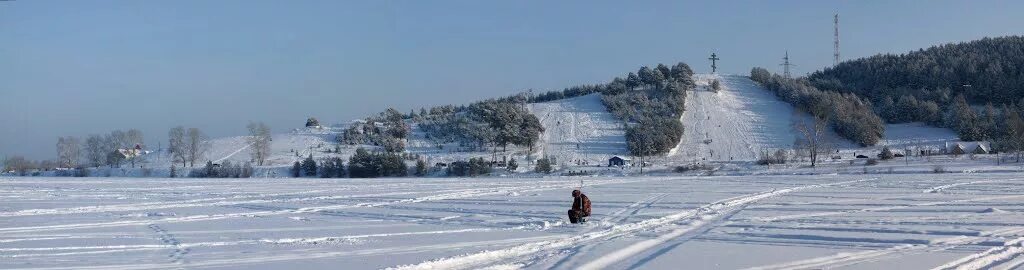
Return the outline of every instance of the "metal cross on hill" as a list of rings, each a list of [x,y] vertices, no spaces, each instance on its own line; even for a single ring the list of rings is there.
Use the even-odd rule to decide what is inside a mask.
[[[712,73],[715,73],[717,68],[716,63],[717,60],[720,60],[715,53],[712,53],[710,58],[707,58],[712,61],[712,66],[711,64],[712,69]]]

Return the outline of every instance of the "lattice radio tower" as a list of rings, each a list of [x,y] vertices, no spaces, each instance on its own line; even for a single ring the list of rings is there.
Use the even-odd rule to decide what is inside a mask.
[[[839,64],[840,60],[840,50],[839,27],[839,19],[838,14],[834,14],[834,62],[833,66],[835,66]]]
[[[795,65],[790,63],[788,55],[788,50],[787,50],[784,57],[782,59],[785,61],[780,65],[784,67],[784,77],[787,78],[791,78],[790,67]]]

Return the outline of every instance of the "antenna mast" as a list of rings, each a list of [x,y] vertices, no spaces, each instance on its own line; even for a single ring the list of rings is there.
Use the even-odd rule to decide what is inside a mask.
[[[839,64],[840,60],[840,50],[839,27],[839,19],[838,14],[834,14],[834,62],[833,66],[835,66]]]

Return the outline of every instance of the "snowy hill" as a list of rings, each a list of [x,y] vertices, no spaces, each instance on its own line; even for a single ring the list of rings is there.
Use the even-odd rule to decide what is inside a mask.
[[[538,117],[545,130],[539,144],[539,156],[554,156],[559,163],[572,165],[581,164],[598,165],[606,163],[608,158],[613,155],[627,155],[624,133],[623,123],[606,110],[601,100],[600,94],[591,94],[578,97],[548,102],[529,104],[528,108],[531,113]]]
[[[761,149],[790,149],[796,137],[791,127],[794,120],[806,119],[810,117],[794,111],[793,107],[777,98],[770,92],[757,85],[747,77],[736,75],[696,74],[695,79],[697,86],[693,92],[688,93],[686,108],[681,120],[685,127],[684,136],[679,145],[668,155],[675,159],[683,159],[687,161],[749,161],[756,160]],[[709,83],[716,78],[722,83],[722,90],[717,93],[710,91]],[[845,144],[849,144],[833,136],[834,140]]]

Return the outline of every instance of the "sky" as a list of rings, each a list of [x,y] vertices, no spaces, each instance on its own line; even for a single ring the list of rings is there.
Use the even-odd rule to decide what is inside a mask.
[[[84,136],[131,128],[143,130],[150,148],[166,141],[167,129],[177,125],[200,128],[211,137],[244,135],[249,121],[264,121],[278,134],[303,126],[307,117],[318,117],[322,123],[343,123],[394,107],[402,111],[443,104],[458,104],[530,90],[558,90],[571,85],[602,83],[645,65],[688,63],[698,72],[710,72],[709,54],[718,53],[720,73],[745,74],[754,66],[780,72],[781,57],[788,50],[796,74],[805,74],[832,65],[834,13],[840,14],[841,56],[846,60],[882,53],[901,53],[933,45],[977,39],[988,36],[1021,35],[1024,30],[1024,1],[431,1],[271,1],[249,0],[104,1],[0,0],[0,157],[20,155],[35,159],[54,159],[57,136]]]

